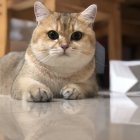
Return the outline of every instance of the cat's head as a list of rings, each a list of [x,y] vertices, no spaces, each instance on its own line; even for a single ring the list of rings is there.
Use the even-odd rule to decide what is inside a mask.
[[[61,13],[53,12],[48,9],[40,2],[35,2],[34,8],[36,19],[38,23],[38,24],[33,33],[31,43],[31,47],[33,52],[38,60],[45,64],[52,66],[65,67],[71,67],[73,68],[82,67],[91,61],[95,54],[95,34],[92,28],[96,16],[97,8],[95,4],[91,5],[81,13]]]

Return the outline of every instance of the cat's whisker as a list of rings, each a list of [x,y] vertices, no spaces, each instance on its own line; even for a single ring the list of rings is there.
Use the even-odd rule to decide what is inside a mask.
[[[62,53],[62,51],[56,50],[52,50],[49,52],[54,53],[56,52],[57,53]]]
[[[55,50],[51,50],[51,53],[48,54],[47,52],[42,53],[44,52],[40,53],[42,52],[36,52],[36,56],[38,60],[44,63],[48,62],[52,57],[56,56],[61,53],[63,53],[59,50],[53,49]]]
[[[81,50],[78,52],[85,55],[89,55],[93,53],[89,51],[85,51]]]
[[[38,60],[43,62],[48,56],[47,53],[44,53],[38,52],[34,55],[36,55],[36,57]]]
[[[41,56],[48,55],[48,51],[36,51],[34,54],[34,55],[39,56]]]
[[[57,50],[52,50],[48,53],[51,55],[54,55],[52,54],[57,55],[63,53],[63,51]]]

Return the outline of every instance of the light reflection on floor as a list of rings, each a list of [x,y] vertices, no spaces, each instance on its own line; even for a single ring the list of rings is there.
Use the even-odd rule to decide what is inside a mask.
[[[79,100],[75,101],[69,101],[61,99],[54,99],[53,102],[47,103],[28,103],[21,101],[14,100],[7,96],[0,96],[0,140],[56,140],[54,139],[61,140],[125,140],[123,139],[131,140],[134,135],[133,140],[139,140],[137,139],[140,135],[140,113],[139,108],[140,98],[129,98],[124,95],[111,94],[110,98],[105,98],[101,97],[92,99]]]

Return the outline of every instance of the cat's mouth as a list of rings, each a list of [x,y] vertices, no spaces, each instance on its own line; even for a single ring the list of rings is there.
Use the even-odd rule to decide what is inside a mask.
[[[63,56],[69,56],[69,54],[65,51],[60,55]]]
[[[66,51],[62,51],[64,52],[59,55],[62,56],[68,56],[66,57],[70,56]]]

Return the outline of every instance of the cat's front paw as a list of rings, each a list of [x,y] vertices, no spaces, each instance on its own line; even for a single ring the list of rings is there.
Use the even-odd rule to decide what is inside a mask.
[[[48,102],[52,100],[53,96],[53,95],[50,89],[46,87],[46,88],[39,87],[35,86],[31,87],[29,91],[23,95],[23,99],[27,101],[34,102]]]
[[[81,90],[80,87],[74,84],[69,84],[71,85],[68,85],[63,88],[62,89],[60,93],[63,97],[65,99],[73,100],[77,99],[81,99],[84,98],[84,95]]]

